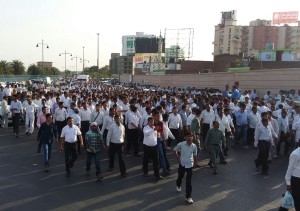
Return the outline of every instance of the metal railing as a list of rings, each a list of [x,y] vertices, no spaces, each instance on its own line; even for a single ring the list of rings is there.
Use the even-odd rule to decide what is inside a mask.
[[[50,77],[53,80],[58,79],[62,76],[58,75],[44,75],[46,76],[42,75],[0,75],[0,82],[9,82],[13,81],[17,82],[30,80],[33,79],[41,79],[46,77]]]

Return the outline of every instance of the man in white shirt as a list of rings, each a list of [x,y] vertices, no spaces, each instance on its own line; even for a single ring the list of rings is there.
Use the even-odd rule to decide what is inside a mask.
[[[103,112],[101,110],[101,106],[100,104],[96,104],[96,109],[93,111],[92,112],[90,116],[90,122],[96,122],[98,125],[100,130],[102,129],[104,116]]]
[[[125,128],[121,123],[121,118],[118,114],[114,116],[114,121],[109,128],[107,135],[106,142],[108,148],[109,146],[109,170],[113,170],[114,168],[114,162],[115,154],[117,153],[119,161],[119,165],[120,171],[122,177],[126,177],[127,176],[125,163],[124,161],[123,154],[123,150],[125,135]]]
[[[17,99],[17,95],[15,95],[11,98],[14,100],[12,100],[10,105],[10,109],[12,113],[12,117],[13,131],[17,139],[18,137],[19,139],[19,124],[20,116],[22,112],[22,106],[21,102]]]
[[[77,159],[77,140],[78,142],[77,137],[79,137],[80,145],[80,147],[83,147],[83,141],[80,129],[75,125],[73,123],[73,118],[68,116],[67,121],[67,125],[63,128],[60,136],[61,146],[61,150],[65,150],[65,163],[67,175],[65,176],[70,177],[70,168],[73,168],[73,164]]]
[[[83,102],[82,106],[83,106],[82,110],[81,108],[79,113],[81,120],[81,131],[82,133],[84,146],[86,146],[85,143],[85,134],[89,131],[90,121],[91,112],[89,108],[87,108],[87,106],[86,102]]]
[[[133,105],[130,105],[130,108],[131,112],[129,113],[128,114],[127,124],[128,128],[127,146],[126,147],[127,153],[128,155],[132,145],[134,149],[134,155],[137,157],[141,157],[138,152],[139,152],[139,134],[141,130],[141,128],[139,125],[140,118],[139,118],[138,114],[137,109],[138,108]]]
[[[257,111],[257,107],[255,106],[253,107],[252,108],[252,112],[249,113],[248,118],[248,134],[247,132],[248,137],[248,141],[249,145],[253,147],[254,145],[254,137],[255,129],[257,125],[261,118],[260,117],[260,116]]]
[[[53,116],[53,119],[57,128],[58,136],[59,138],[61,133],[63,127],[67,126],[66,125],[66,118],[67,114],[66,110],[63,106],[63,102],[59,102],[59,108],[56,109]]]
[[[262,125],[258,127],[257,128],[255,134],[255,140],[254,145],[255,147],[259,146],[259,153],[257,158],[255,161],[256,168],[258,169],[261,164],[262,166],[262,174],[267,175],[268,175],[268,164],[267,162],[271,145],[274,146],[273,138],[278,139],[278,137],[273,128],[271,125],[269,125],[268,119],[264,118],[263,120],[262,118]]]
[[[148,174],[148,168],[149,158],[151,158],[153,163],[153,166],[154,174],[157,180],[159,180],[163,178],[163,177],[159,175],[159,163],[158,159],[157,140],[157,133],[156,129],[154,125],[154,119],[153,117],[149,117],[147,126],[144,127],[143,131],[144,135],[143,146],[144,151],[143,164],[143,168],[144,176],[147,176]]]
[[[201,131],[202,139],[205,140],[206,136],[207,133],[210,127],[210,122],[211,124],[212,119],[214,116],[214,112],[211,108],[211,107],[207,102],[205,110],[202,111],[200,117],[201,121],[200,119],[201,127]]]
[[[287,171],[285,177],[287,187],[287,191],[290,191],[292,194],[296,211],[300,210],[300,145],[298,145],[298,148],[292,152],[289,159],[289,163]]]
[[[2,101],[1,104],[2,121],[1,125],[3,128],[7,128],[8,126],[8,115],[9,113],[7,100],[8,100],[7,96],[4,96]]]
[[[25,123],[26,136],[27,135],[31,135],[33,132],[34,128],[34,124],[35,112],[38,107],[39,106],[33,103],[31,98],[28,98],[27,101],[26,106],[24,108],[24,112],[26,112]]]
[[[103,140],[105,141],[110,127],[114,122],[115,109],[114,108],[110,108],[109,111],[109,115],[105,117],[104,118],[103,125],[101,131],[101,132],[103,135]]]
[[[180,137],[181,131],[182,127],[183,128],[182,124],[182,120],[180,115],[178,113],[178,109],[175,107],[173,107],[172,112],[169,116],[169,127],[177,142],[178,143],[182,141]]]
[[[286,155],[288,154],[289,146],[288,140],[290,133],[289,125],[289,121],[287,115],[287,111],[284,109],[283,109],[280,116],[278,118],[278,122],[280,137],[279,141],[276,146],[277,157],[278,155],[279,157],[280,153],[281,144],[284,143],[284,154]]]

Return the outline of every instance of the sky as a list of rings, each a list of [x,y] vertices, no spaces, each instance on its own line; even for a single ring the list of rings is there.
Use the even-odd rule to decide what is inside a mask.
[[[114,0],[110,1],[92,0],[0,0],[0,60],[12,61],[16,59],[22,61],[26,67],[42,60],[42,47],[36,47],[37,43],[45,42],[49,47],[44,46],[44,61],[51,61],[55,67],[61,70],[65,70],[65,55],[58,55],[65,52],[71,53],[73,57],[82,57],[84,48],[85,66],[97,65],[97,33],[99,33],[99,66],[109,65],[110,53],[122,53],[122,35],[133,35],[137,32],[142,32],[159,36],[160,31],[164,32],[167,29],[194,28],[193,56],[190,60],[212,61],[214,33],[214,26],[220,22],[222,11],[237,10],[237,25],[248,25],[250,21],[258,19],[272,20],[273,12],[280,12],[300,10],[300,0],[254,0],[250,1],[236,0],[211,0],[207,1],[193,0],[164,0],[141,1],[135,0]],[[76,68],[76,59],[67,54],[66,59],[66,68],[74,72]],[[82,69],[82,63],[77,60],[77,70]]]

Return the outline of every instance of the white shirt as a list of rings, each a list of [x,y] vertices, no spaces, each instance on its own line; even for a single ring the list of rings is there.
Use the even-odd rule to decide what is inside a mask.
[[[33,103],[32,102],[29,106],[28,102],[24,108],[25,112],[26,110],[26,115],[34,115],[36,108],[38,108],[38,105],[37,105]]]
[[[86,110],[82,108],[81,110],[80,108],[79,114],[81,118],[81,121],[90,121],[91,112],[89,108],[86,109]]]
[[[149,115],[146,111],[146,114],[145,112],[140,120],[140,123],[139,124],[141,128],[147,125],[148,121],[148,118],[152,115]]]
[[[285,117],[283,120],[282,116],[279,116],[278,119],[279,132],[281,132],[285,133],[289,132],[289,122],[288,117]]]
[[[171,139],[175,140],[175,138],[171,131],[170,130],[168,126],[168,122],[166,122],[162,121],[163,125],[163,130],[164,140],[167,140],[170,136]]]
[[[66,119],[67,113],[65,108],[57,108],[55,111],[53,120],[54,119],[56,121],[65,121]]]
[[[299,142],[300,138],[300,121],[296,122],[294,125],[293,123],[292,130],[295,130],[296,132],[295,137],[295,141],[298,142]]]
[[[155,130],[152,128],[148,125],[144,127],[143,132],[144,136],[143,143],[144,144],[148,146],[156,146],[157,144],[157,131],[153,131]]]
[[[172,112],[169,116],[169,128],[172,129],[177,129],[182,128],[182,120],[180,115],[179,114],[175,115]]]
[[[187,124],[186,122],[187,126],[191,126],[191,123],[192,121],[195,117],[195,115],[191,113],[188,117],[187,120]]]
[[[210,124],[211,120],[214,116],[214,112],[215,111],[211,110],[208,112],[206,109],[202,111],[200,117],[200,119],[203,119],[203,123],[206,124]]]
[[[212,119],[210,124],[210,128],[213,128],[213,122],[215,121],[219,121],[220,125],[219,123],[219,128],[223,133],[225,136],[225,129],[227,129],[227,132],[231,132],[230,124],[228,119],[223,113],[222,120],[219,115],[215,115]]]
[[[104,116],[103,112],[99,111],[98,113],[96,110],[92,112],[90,116],[90,123],[92,122],[96,122],[98,125],[102,125],[103,124]]]
[[[110,125],[107,136],[106,140],[107,142],[107,146],[111,145],[110,144],[110,142],[112,143],[121,144],[119,143],[124,143],[125,133],[125,128],[122,124],[118,125],[115,123],[114,123]]]
[[[129,112],[127,118],[128,116],[127,124],[128,122],[128,129],[136,129],[136,126],[140,125],[139,124],[139,119],[137,113],[131,112]]]
[[[8,104],[6,100],[2,100],[1,106],[2,114],[3,116],[4,113],[8,113],[9,112],[8,108]]]
[[[273,137],[278,137],[273,128],[271,125],[268,125],[266,128],[264,125],[260,125],[260,126],[256,128],[255,135],[255,139],[254,146],[256,147],[258,143],[259,140],[263,140],[268,141],[273,145],[274,145],[273,141]]]
[[[81,119],[79,115],[79,114],[74,113],[74,114],[71,115],[71,116],[73,119],[74,124],[78,126],[80,129],[81,127]]]
[[[251,128],[255,129],[257,124],[260,120],[261,118],[259,114],[258,115],[258,111],[255,115],[252,111],[248,116],[249,128]]]
[[[287,171],[285,177],[286,183],[287,185],[291,185],[291,177],[293,176],[299,178],[300,178],[300,147],[297,148],[297,149],[292,152],[289,159],[289,163]]]
[[[75,143],[77,140],[77,135],[81,135],[81,132],[78,126],[74,125],[73,124],[71,128],[69,125],[67,125],[62,129],[61,136],[62,137],[66,138],[65,139],[64,141],[70,143]]]
[[[113,123],[114,123],[114,117],[112,117],[109,115],[108,117],[107,115],[104,119],[103,124],[101,131],[102,135],[103,134],[105,129],[109,130],[110,125]]]

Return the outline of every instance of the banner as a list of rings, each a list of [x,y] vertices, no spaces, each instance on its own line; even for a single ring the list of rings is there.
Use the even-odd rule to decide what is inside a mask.
[[[296,23],[298,20],[298,11],[291,11],[289,12],[274,12],[273,15],[273,24],[281,24],[292,23]]]

